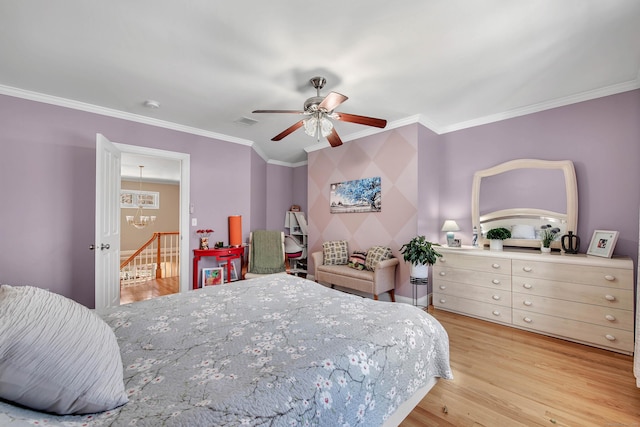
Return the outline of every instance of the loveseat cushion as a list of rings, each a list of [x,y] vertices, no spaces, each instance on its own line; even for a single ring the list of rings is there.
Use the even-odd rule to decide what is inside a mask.
[[[373,272],[368,270],[357,270],[349,267],[345,265],[324,265],[318,267],[318,270],[323,272],[335,274],[346,277],[354,278],[369,281],[373,281]]]
[[[346,265],[348,262],[348,245],[346,240],[340,240],[338,241],[328,241],[323,243],[323,265]]]
[[[392,252],[390,248],[381,246],[373,246],[368,250],[365,262],[365,266],[367,270],[374,271],[377,264],[381,261],[389,259],[392,257]]]

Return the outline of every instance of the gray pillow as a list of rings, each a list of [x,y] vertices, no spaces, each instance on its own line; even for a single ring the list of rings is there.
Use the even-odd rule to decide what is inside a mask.
[[[128,399],[124,389],[122,360],[116,338],[110,327],[91,310],[63,296],[35,287],[1,285],[0,290],[0,398],[37,410],[58,414],[79,414],[94,413],[112,409],[126,403]]]

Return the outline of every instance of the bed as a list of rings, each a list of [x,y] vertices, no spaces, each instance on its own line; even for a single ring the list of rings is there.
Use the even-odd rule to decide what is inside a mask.
[[[0,426],[116,426],[135,425],[139,426],[302,425],[367,425],[397,425],[417,404],[439,378],[451,379],[448,337],[443,327],[426,312],[407,304],[374,301],[334,290],[303,278],[287,275],[274,275],[201,289],[107,309],[98,313],[114,331],[121,354],[127,403],[114,409],[94,414],[76,415],[51,415],[0,401]]]

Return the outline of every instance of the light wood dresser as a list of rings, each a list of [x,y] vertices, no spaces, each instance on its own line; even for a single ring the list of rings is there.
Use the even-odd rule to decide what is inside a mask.
[[[543,254],[536,250],[505,250],[501,252],[471,247],[454,248],[442,247],[437,249],[443,255],[433,267],[433,303],[435,308],[454,312],[626,354],[632,354],[634,347],[634,301],[633,262],[627,257],[601,258],[582,254],[572,255],[556,253],[552,254]]]

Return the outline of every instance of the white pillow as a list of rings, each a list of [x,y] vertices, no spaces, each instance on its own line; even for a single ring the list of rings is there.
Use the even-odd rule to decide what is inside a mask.
[[[514,225],[511,232],[512,236],[510,237],[513,239],[536,239],[536,235],[534,226],[528,225]]]
[[[35,287],[1,285],[0,290],[0,398],[37,410],[59,414],[82,414],[99,412],[112,409],[129,401],[124,389],[122,360],[116,338],[112,330],[102,319],[87,308],[63,296]]]

